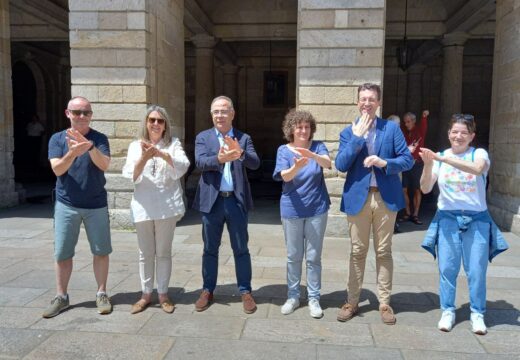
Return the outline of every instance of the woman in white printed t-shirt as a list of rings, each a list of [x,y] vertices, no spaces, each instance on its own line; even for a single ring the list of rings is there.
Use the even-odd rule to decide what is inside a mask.
[[[175,306],[168,297],[168,290],[172,267],[171,250],[176,224],[185,213],[185,208],[183,200],[183,192],[180,182],[181,177],[185,174],[190,164],[179,140],[171,135],[171,128],[167,112],[164,108],[153,104],[147,109],[147,113],[141,123],[139,140],[132,142],[129,146],[126,163],[123,169],[123,176],[132,179],[134,184],[134,192],[131,203],[131,215],[136,228],[139,248],[139,268],[142,290],[142,298],[131,306],[131,314],[142,312],[150,303],[154,286],[154,272],[157,278],[157,291],[161,308],[168,313],[173,313]]]
[[[455,114],[451,119],[448,134],[451,147],[444,151],[437,153],[425,148],[421,148],[420,155],[424,162],[424,167],[420,181],[421,189],[424,193],[429,193],[437,181],[439,187],[438,210],[428,230],[422,246],[438,258],[440,278],[439,295],[442,315],[437,327],[442,331],[450,331],[455,323],[455,308],[456,282],[462,261],[467,278],[469,288],[472,332],[483,336],[487,331],[484,321],[484,314],[486,310],[486,281],[487,263],[499,253],[507,249],[507,244],[489,214],[486,202],[486,177],[491,163],[486,150],[480,148],[476,149],[469,145],[475,137],[476,125],[473,115]]]

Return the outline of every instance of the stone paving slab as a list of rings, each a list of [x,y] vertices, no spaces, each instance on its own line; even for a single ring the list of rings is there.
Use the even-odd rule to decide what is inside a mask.
[[[368,360],[378,359],[393,360],[401,360],[402,358],[400,351],[395,349],[388,349],[368,347],[352,347],[329,345],[318,345],[317,350],[318,354],[317,359],[321,360],[336,359],[345,359]]]
[[[477,335],[474,335],[470,330],[454,328],[451,332],[446,333],[436,330],[436,327],[427,328],[408,326],[389,326],[382,324],[372,324],[371,328],[376,346],[382,347],[419,350],[455,351],[473,353],[485,353],[486,351],[477,339]]]
[[[214,339],[239,339],[245,322],[245,313],[243,318],[234,316],[233,317],[215,316],[205,316],[201,314],[188,315],[180,314],[171,317],[161,316],[154,314],[150,320],[145,324],[139,333],[142,335],[155,335],[159,332],[164,336],[195,337],[201,339],[205,338]]]
[[[0,287],[0,306],[22,306],[30,302],[44,293],[49,289],[45,288],[35,288],[13,287]]]
[[[75,359],[109,359],[113,360],[140,359],[163,359],[165,353],[169,351],[175,340],[171,337],[155,336],[149,336],[121,334],[84,333],[68,332],[58,332],[49,338],[24,358],[37,360],[44,359],[66,360]]]
[[[239,340],[224,340],[204,339],[203,341],[195,338],[179,338],[164,359],[187,360],[197,360],[207,358],[209,354],[219,354],[215,356],[221,359],[232,360],[252,359],[263,360],[269,360],[282,358],[288,360],[293,360],[316,359],[317,351],[316,345],[310,344],[301,344],[279,343]]]
[[[0,310],[0,328],[27,328],[29,327],[41,319],[42,309],[31,309],[23,307],[2,307]]]
[[[277,342],[304,343],[348,345],[353,346],[370,346],[374,345],[371,333],[368,325],[360,324],[347,324],[336,322],[326,322],[315,319],[286,321],[283,319],[249,319],[247,320],[241,339]]]
[[[402,356],[403,354],[403,359],[408,360],[426,359],[431,360],[514,360],[518,360],[518,356],[513,355],[503,355],[481,354],[474,354],[460,353],[452,351],[446,352],[429,351],[419,350],[401,350]]]
[[[49,331],[20,329],[8,329],[0,328],[0,358],[21,358],[43,342],[49,337],[53,335],[53,332]]]

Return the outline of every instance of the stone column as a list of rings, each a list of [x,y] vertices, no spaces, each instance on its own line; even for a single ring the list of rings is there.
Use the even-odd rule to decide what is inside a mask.
[[[13,115],[12,92],[11,69],[10,27],[9,6],[9,0],[0,0],[0,208],[14,206],[18,204],[18,195],[15,190],[13,156],[14,146],[13,127]]]
[[[237,65],[230,64],[226,64],[221,67],[223,72],[223,94],[231,98],[233,102],[236,109],[238,103],[237,92],[237,76],[239,68]]]
[[[148,104],[157,103],[166,108],[171,117],[174,135],[182,139],[184,135],[184,0],[129,1],[95,1],[69,0],[70,45],[72,96],[81,95],[91,100],[94,113],[92,127],[104,133],[109,137],[112,158],[110,168],[106,174],[112,227],[124,228],[131,227],[129,207],[133,186],[129,180],[122,178],[121,173],[129,143],[139,136],[140,122],[143,118]]]
[[[214,48],[217,42],[214,37],[202,34],[198,34],[191,39],[195,46],[196,62],[196,76],[195,117],[195,135],[211,126],[210,109],[211,102],[214,97]]]
[[[311,111],[317,120],[317,131],[314,138],[324,141],[334,160],[338,149],[340,132],[358,116],[357,101],[357,86],[367,82],[383,84],[383,62],[385,39],[385,0],[361,1],[336,1],[298,0],[297,80],[297,107]],[[346,217],[339,210],[344,178],[334,169],[326,172],[326,183],[332,202],[326,234],[330,236],[344,236],[348,233]]]
[[[455,113],[461,113],[462,95],[463,56],[464,44],[468,38],[468,33],[456,33],[444,34],[442,42],[443,46],[443,72],[442,76],[440,118],[437,126],[432,123],[432,130],[436,129],[437,133],[438,144],[440,148],[444,148],[448,146],[447,132],[450,118]]]
[[[495,221],[502,227],[520,236],[520,93],[519,87],[520,79],[520,38],[518,34],[520,30],[520,8],[517,0],[497,0],[496,5],[496,23],[491,113],[490,136],[489,142],[491,162],[490,177],[490,185],[487,199],[489,208]]]
[[[407,78],[407,96],[406,111],[415,113],[419,121],[423,109],[421,109],[422,103],[422,76],[424,71],[426,67],[424,64],[415,64],[406,70]]]

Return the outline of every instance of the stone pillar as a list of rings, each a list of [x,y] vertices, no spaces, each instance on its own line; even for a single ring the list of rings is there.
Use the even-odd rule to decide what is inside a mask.
[[[315,139],[324,141],[334,160],[339,144],[339,133],[358,116],[357,101],[357,86],[367,82],[382,84],[383,78],[383,62],[385,38],[385,0],[361,1],[338,1],[298,0],[297,81],[297,106],[312,112],[318,122]],[[326,182],[332,203],[328,221],[327,234],[331,236],[344,236],[348,233],[346,217],[339,210],[344,179],[334,168],[330,171],[326,171]]]
[[[415,113],[419,122],[421,116],[421,112],[425,109],[421,109],[422,103],[422,76],[424,71],[426,67],[424,64],[415,64],[406,70],[407,78],[407,82],[406,111]]]
[[[237,65],[230,64],[226,64],[221,67],[223,72],[223,94],[231,98],[233,101],[235,108],[237,108],[238,101],[237,94],[237,76],[239,68]]]
[[[69,0],[70,47],[72,96],[81,95],[91,100],[94,114],[91,126],[109,136],[112,158],[110,168],[106,174],[112,227],[130,227],[129,207],[133,186],[129,180],[122,178],[121,173],[129,143],[138,137],[141,121],[149,104],[157,103],[166,108],[172,119],[174,136],[184,138],[184,0],[130,1],[95,1]]]
[[[442,76],[440,118],[438,124],[432,124],[431,130],[437,131],[437,136],[439,148],[445,148],[449,144],[447,136],[449,121],[452,115],[461,112],[462,98],[463,55],[464,44],[468,38],[467,33],[451,33],[445,34],[442,41],[443,47],[443,72]]]
[[[198,34],[191,39],[195,46],[196,62],[196,78],[195,85],[196,89],[195,102],[195,135],[204,130],[212,126],[210,114],[210,108],[211,102],[215,95],[214,92],[214,48],[217,42],[214,37],[202,34]]]
[[[18,195],[15,190],[13,156],[14,146],[13,125],[12,83],[11,78],[11,62],[10,31],[9,0],[0,0],[0,208],[14,206],[18,204]]]
[[[491,113],[490,136],[489,142],[491,162],[490,177],[490,185],[487,199],[489,208],[495,221],[502,227],[520,236],[520,93],[520,51],[520,39],[518,35],[520,31],[520,8],[517,0],[497,0],[496,5],[496,23]]]

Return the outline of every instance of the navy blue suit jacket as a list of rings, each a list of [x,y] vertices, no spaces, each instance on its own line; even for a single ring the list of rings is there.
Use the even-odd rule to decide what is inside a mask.
[[[388,162],[385,169],[373,167],[380,194],[386,205],[392,211],[397,211],[405,207],[405,203],[399,173],[411,169],[413,165],[413,158],[407,147],[405,139],[399,127],[393,122],[377,118],[376,127],[375,154]],[[369,155],[365,139],[354,135],[350,126],[341,131],[339,149],[335,161],[335,165],[338,170],[347,173],[340,209],[348,215],[355,215],[360,212],[364,205],[368,196],[370,182],[371,168],[364,167],[363,162]]]
[[[224,164],[220,164],[217,157],[220,147],[215,128],[212,128],[201,132],[197,135],[195,143],[195,163],[197,168],[202,172],[199,181],[194,201],[193,208],[205,213],[209,213],[218,196],[219,191],[224,168]],[[238,141],[240,146],[244,151],[241,159],[233,161],[231,167],[234,189],[234,194],[236,198],[244,207],[246,211],[252,208],[253,204],[249,182],[247,176],[246,168],[254,170],[260,167],[260,160],[255,150],[250,136],[234,128],[233,129],[234,136]]]

